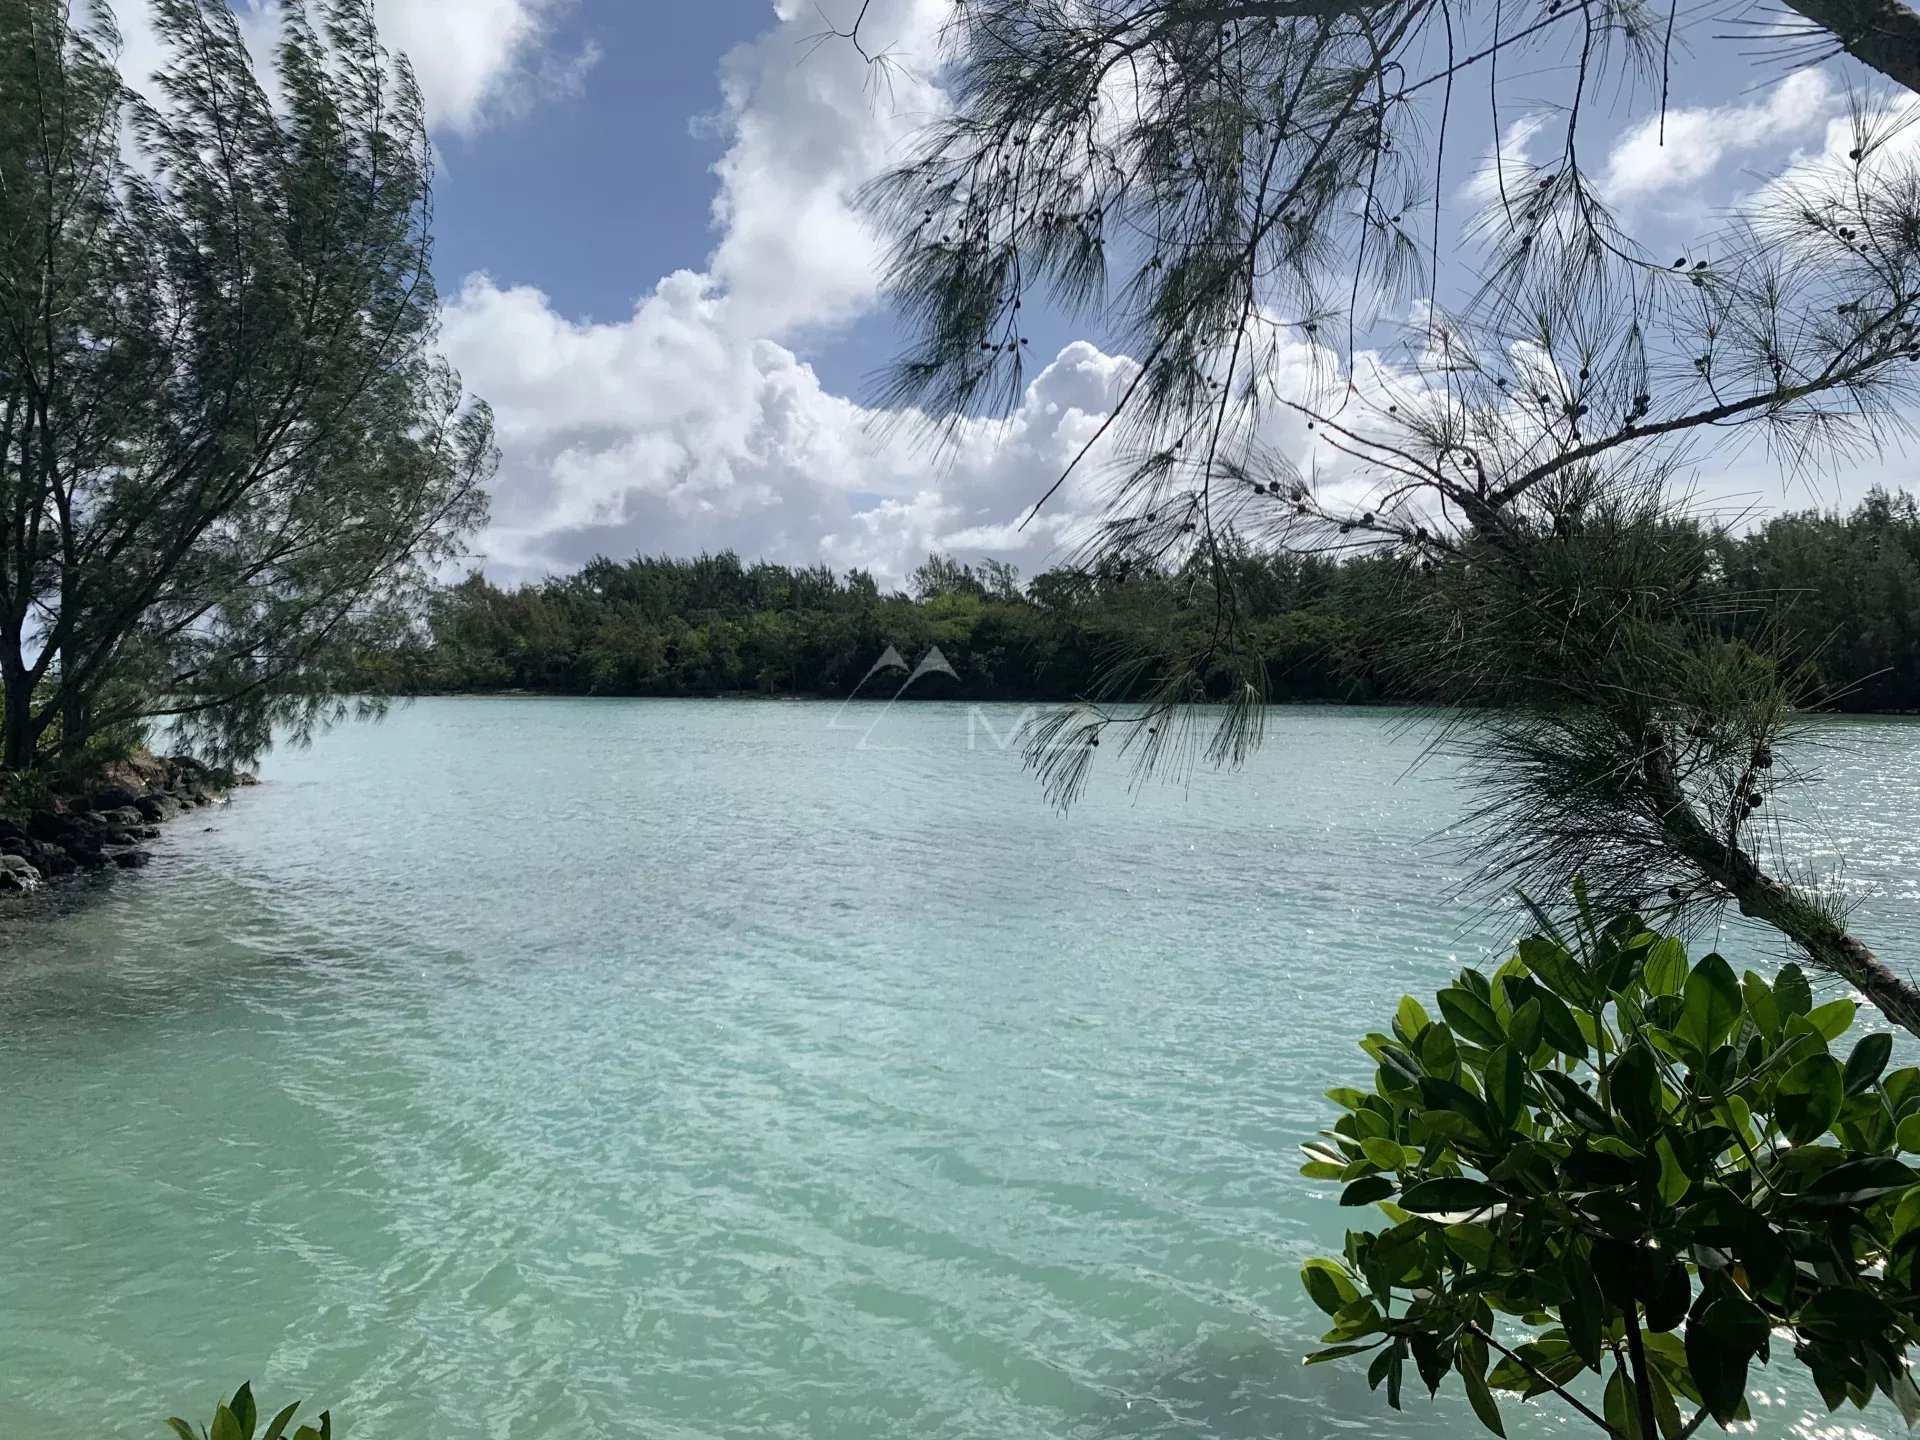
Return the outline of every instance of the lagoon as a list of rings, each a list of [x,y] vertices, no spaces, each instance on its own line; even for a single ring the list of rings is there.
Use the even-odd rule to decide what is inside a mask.
[[[431,699],[267,758],[262,787],[171,826],[149,871],[58,891],[0,930],[0,1435],[148,1435],[250,1377],[267,1404],[298,1396],[333,1406],[344,1437],[946,1440],[1432,1437],[1474,1433],[1463,1403],[1387,1412],[1357,1374],[1298,1363],[1320,1327],[1296,1280],[1302,1258],[1338,1247],[1344,1217],[1326,1187],[1299,1179],[1297,1145],[1332,1116],[1320,1092],[1366,1073],[1355,1038],[1516,930],[1513,913],[1451,898],[1471,864],[1448,835],[1468,804],[1451,770],[1388,713],[1324,708],[1278,710],[1250,767],[1133,789],[1116,755],[1072,814],[1058,815],[1008,747],[1018,706]],[[1823,725],[1805,759],[1826,778],[1785,807],[1808,823],[1806,863],[1845,853],[1859,932],[1904,970],[1920,951],[1920,723],[1877,719]],[[1756,1408],[1761,1435],[1890,1436],[1905,1432],[1890,1412],[1834,1417],[1776,1372]],[[1546,1404],[1509,1409],[1511,1435],[1569,1433]],[[1738,964],[1775,963],[1777,943],[1735,930],[1722,943]]]

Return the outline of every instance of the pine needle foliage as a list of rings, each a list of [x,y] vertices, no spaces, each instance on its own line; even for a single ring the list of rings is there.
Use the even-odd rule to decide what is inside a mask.
[[[1551,895],[1579,872],[1617,904],[1736,902],[1920,1034],[1920,995],[1858,944],[1819,887],[1789,882],[1773,816],[1797,708],[1811,698],[1770,597],[1703,584],[1729,520],[1688,511],[1682,481],[1704,453],[1748,444],[1793,475],[1857,458],[1902,432],[1920,368],[1920,173],[1905,156],[1902,112],[1857,104],[1845,161],[1810,161],[1756,192],[1676,259],[1651,253],[1621,224],[1583,164],[1582,131],[1607,86],[1670,78],[1672,17],[1626,0],[1551,5],[1523,23],[1499,7],[1295,0],[966,0],[947,37],[951,107],[871,197],[894,242],[887,278],[914,336],[884,398],[943,422],[1005,411],[1025,385],[1024,305],[1034,297],[1095,323],[1136,362],[1108,420],[1075,462],[1105,467],[1109,501],[1081,563],[1120,574],[1174,569],[1212,606],[1205,639],[1118,665],[1085,704],[1036,727],[1027,753],[1062,804],[1083,785],[1105,734],[1140,767],[1243,759],[1259,740],[1265,678],[1247,631],[1231,558],[1239,547],[1385,555],[1431,583],[1383,597],[1376,643],[1444,705],[1439,740],[1470,761],[1490,886],[1534,883]],[[1471,77],[1499,133],[1504,63],[1557,44],[1569,58],[1571,92],[1544,160],[1504,152],[1483,172],[1478,212],[1449,220],[1436,187],[1459,85]],[[1479,278],[1462,293],[1441,295],[1438,255],[1463,234]],[[1193,704],[1226,672],[1229,703],[1202,713]],[[1397,342],[1381,343],[1381,315],[1413,314]],[[1731,641],[1710,607],[1748,611]]]
[[[431,275],[432,160],[418,88],[406,63],[383,51],[366,0],[286,5],[270,94],[224,0],[152,0],[165,57],[147,98],[122,86],[111,11],[46,0],[0,0],[0,689],[4,689],[5,768],[26,771],[126,721],[170,724],[211,759],[231,762],[260,750],[278,726],[298,736],[357,705],[341,697],[351,660],[404,639],[437,571],[485,515],[484,483],[495,462],[490,416],[434,350],[438,305]]]

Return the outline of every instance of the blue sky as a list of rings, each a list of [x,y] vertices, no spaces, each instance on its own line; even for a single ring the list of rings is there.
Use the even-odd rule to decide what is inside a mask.
[[[592,45],[598,57],[576,93],[549,100],[508,123],[494,123],[476,133],[442,132],[438,259],[442,273],[454,279],[476,270],[539,283],[562,312],[585,318],[621,320],[660,276],[682,266],[701,264],[712,246],[713,165],[727,149],[724,131],[710,120],[721,108],[717,71],[723,54],[767,28],[772,12],[763,0],[710,0],[697,4],[605,3],[563,11],[542,47],[573,55]]]
[[[1007,557],[1029,574],[1058,559],[1103,503],[1097,467],[1089,467],[1027,531],[1013,524],[1095,429],[1132,370],[1090,321],[1035,314],[1034,368],[1024,401],[1004,424],[970,424],[939,454],[869,404],[868,378],[897,341],[876,283],[878,245],[851,198],[941,105],[938,36],[952,0],[872,0],[869,35],[894,48],[905,67],[885,91],[846,44],[809,45],[827,17],[844,23],[859,0],[375,0],[384,35],[418,67],[442,161],[436,226],[446,352],[497,415],[504,460],[477,560],[506,580],[572,568],[592,556],[734,548],[746,556],[871,569],[895,583],[931,549]],[[1644,240],[1694,254],[1729,205],[1792,162],[1844,145],[1847,69],[1794,73],[1776,56],[1755,64],[1750,46],[1715,39],[1718,11],[1681,12],[1681,55],[1663,145],[1652,130],[1656,87],[1610,87],[1582,124],[1582,160]],[[1849,499],[1873,479],[1904,479],[1905,457],[1892,456],[1809,489],[1789,489],[1762,456],[1707,456],[1697,481],[1763,506]],[[1569,53],[1546,47],[1506,75],[1501,116],[1509,147],[1555,147],[1554,109],[1570,87]],[[1494,145],[1482,74],[1460,83],[1442,176],[1447,248]],[[128,32],[127,72],[149,69],[155,54],[135,0],[117,0]],[[274,0],[235,0],[252,32],[271,34]],[[1278,432],[1271,440],[1304,456],[1310,437]],[[1440,284],[1458,286],[1466,272],[1451,258]]]

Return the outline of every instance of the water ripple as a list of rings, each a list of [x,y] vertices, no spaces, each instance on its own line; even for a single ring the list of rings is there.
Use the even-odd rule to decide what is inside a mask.
[[[1430,987],[1495,938],[1444,902],[1463,862],[1431,839],[1462,807],[1444,767],[1404,775],[1419,743],[1366,713],[1283,712],[1250,771],[1132,795],[1117,772],[1063,820],[1007,752],[970,747],[963,707],[902,709],[864,750],[823,706],[435,701],[271,761],[266,785],[201,826],[178,826],[148,874],[58,895],[0,933],[0,1083],[9,1099],[0,1170],[0,1433],[152,1434],[151,1416],[205,1405],[239,1378],[333,1404],[352,1436],[902,1440],[1236,1440],[1469,1434],[1456,1403],[1388,1415],[1357,1376],[1297,1363],[1318,1326],[1294,1279],[1301,1258],[1339,1245],[1340,1213],[1296,1174],[1295,1146],[1326,1119],[1320,1091],[1363,1070],[1353,1042],[1404,988]],[[1856,857],[1842,877],[1867,933],[1902,943],[1920,914],[1920,728],[1880,721],[1826,731],[1829,784],[1786,808],[1809,867]],[[1758,1410],[1762,1433],[1893,1435],[1885,1416],[1830,1422],[1791,1384]],[[1557,1432],[1550,1412],[1529,1409],[1510,1434]]]

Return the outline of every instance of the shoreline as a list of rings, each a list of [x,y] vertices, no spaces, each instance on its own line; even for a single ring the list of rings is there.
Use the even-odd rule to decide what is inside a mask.
[[[509,689],[421,691],[387,697],[397,702],[433,699],[505,699],[652,702],[721,701],[725,702],[859,704],[980,704],[1069,707],[1084,702],[1071,698],[1050,698],[927,694],[923,693],[889,694],[882,690],[853,695],[818,692],[717,691],[674,695],[652,694],[624,694]],[[1339,708],[1389,711],[1421,708],[1417,702],[1397,700],[1355,700],[1300,697],[1263,702],[1270,708]],[[1144,701],[1116,700],[1101,703],[1111,708],[1148,703]],[[1192,702],[1199,708],[1219,708],[1225,701]]]
[[[0,818],[0,894],[27,895],[65,877],[114,869],[143,869],[153,858],[146,844],[160,837],[162,825],[194,810],[223,802],[233,789],[259,784],[252,774],[218,771],[186,756],[161,758],[143,752],[108,768],[90,784],[73,793],[54,795],[15,818]]]
[[[849,696],[822,692],[772,693],[757,691],[718,691],[673,695],[651,694],[619,694],[520,689],[497,690],[445,690],[413,692],[386,697],[398,703],[435,699],[500,699],[615,702],[717,702],[864,704],[981,704],[1039,707],[1071,707],[1085,702],[1076,699],[928,694],[923,692],[891,695],[881,691]],[[1338,699],[1319,697],[1299,697],[1264,701],[1269,709],[1346,709],[1389,712],[1421,711],[1439,708],[1411,699]],[[1920,717],[1920,709],[1853,710],[1817,709],[1793,711],[1797,717],[1819,719],[1909,719]],[[1144,705],[1145,701],[1116,700],[1098,703],[1110,709]],[[1220,709],[1226,701],[1189,702],[1197,709]]]

